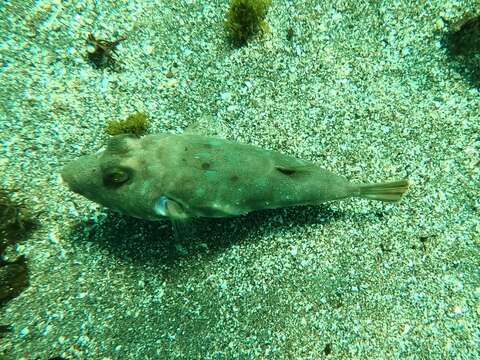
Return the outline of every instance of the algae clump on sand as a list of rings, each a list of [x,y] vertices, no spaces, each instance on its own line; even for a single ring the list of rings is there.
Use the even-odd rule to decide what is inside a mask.
[[[245,45],[250,38],[261,30],[264,30],[268,28],[265,18],[268,8],[271,4],[271,0],[231,0],[229,9],[226,15],[225,27],[233,44],[238,47]]]
[[[128,116],[125,120],[117,120],[109,121],[105,129],[106,133],[112,136],[123,134],[131,134],[139,136],[146,134],[149,126],[149,122],[148,118],[146,114],[142,112],[138,112]]]
[[[475,87],[480,87],[480,14],[475,14],[466,13],[461,17],[450,23],[448,32],[444,34],[443,43],[446,48],[456,70],[470,83]]]
[[[34,215],[26,209],[23,204],[13,201],[9,195],[13,192],[5,189],[0,189],[0,306],[9,300],[19,295],[28,285],[28,272],[26,259],[23,255],[13,259],[7,259],[5,255],[7,248],[12,246],[26,238],[29,234],[37,225]]]

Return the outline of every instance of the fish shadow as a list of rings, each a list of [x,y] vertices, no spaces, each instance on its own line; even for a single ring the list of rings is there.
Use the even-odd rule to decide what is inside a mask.
[[[247,241],[252,242],[258,241],[262,236],[286,230],[293,231],[302,226],[314,224],[324,224],[344,216],[341,211],[334,211],[327,205],[322,206],[304,206],[289,208],[257,211],[244,216],[228,218],[212,219],[199,219],[193,220],[183,226],[181,237],[176,237],[169,220],[158,222],[142,220],[127,216],[108,210],[105,217],[97,222],[92,219],[78,221],[71,229],[69,238],[74,240],[80,246],[87,243],[96,247],[114,257],[138,263],[159,263],[165,265],[173,264],[181,258],[191,257],[201,254],[215,254],[224,251],[233,245],[237,245]]]

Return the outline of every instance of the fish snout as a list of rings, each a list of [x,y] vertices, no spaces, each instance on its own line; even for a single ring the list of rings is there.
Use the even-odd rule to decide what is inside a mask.
[[[65,165],[60,174],[61,182],[67,185],[71,191],[85,196],[91,189],[97,186],[98,166],[95,157],[88,156],[84,156]]]
[[[80,183],[79,179],[76,178],[75,173],[75,169],[72,168],[72,164],[67,164],[62,170],[60,174],[60,181],[62,185],[66,185],[70,190],[76,193],[80,193]]]

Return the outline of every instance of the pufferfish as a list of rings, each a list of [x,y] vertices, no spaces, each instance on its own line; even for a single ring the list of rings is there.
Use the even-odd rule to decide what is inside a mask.
[[[201,217],[211,217],[215,218],[237,216],[263,209],[271,209],[302,205],[317,205],[330,201],[353,197],[390,202],[398,202],[410,185],[407,180],[369,184],[354,184],[339,176],[312,163],[273,151],[218,138],[188,134],[158,134],[139,138],[131,135],[121,135],[110,138],[105,148],[94,154],[82,156],[65,166],[61,176],[71,190],[101,205],[141,219],[156,220],[167,218],[174,222]]]

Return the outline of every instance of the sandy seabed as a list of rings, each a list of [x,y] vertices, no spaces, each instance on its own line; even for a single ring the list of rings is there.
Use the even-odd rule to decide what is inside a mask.
[[[480,191],[480,94],[454,63],[441,42],[450,22],[479,7],[474,1],[275,1],[266,16],[271,31],[237,50],[228,45],[223,23],[228,1],[17,1],[4,1],[0,7],[0,179],[2,188],[17,188],[32,209],[40,211],[40,228],[7,254],[12,258],[23,253],[28,259],[30,287],[0,309],[0,324],[11,325],[11,332],[0,334],[0,359],[45,359],[61,356],[68,359],[468,359],[480,358]],[[408,177],[412,187],[401,203],[394,205],[352,199],[323,206],[260,212],[234,219],[199,221],[191,238],[175,242],[169,223],[149,223],[116,214],[75,195],[59,182],[58,174],[64,164],[82,154],[97,151],[107,139],[104,129],[107,121],[125,117],[137,110],[149,114],[153,132],[182,132],[192,128],[307,159],[356,182],[383,181]],[[95,69],[86,57],[86,37],[91,32],[101,39],[127,38],[118,46],[115,69]]]

